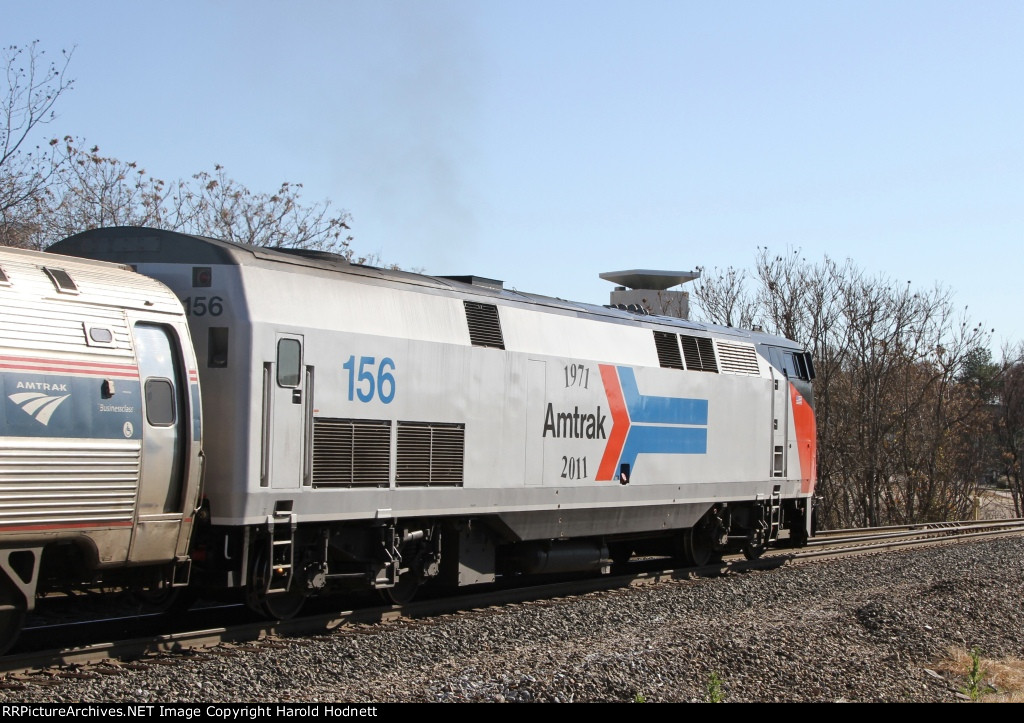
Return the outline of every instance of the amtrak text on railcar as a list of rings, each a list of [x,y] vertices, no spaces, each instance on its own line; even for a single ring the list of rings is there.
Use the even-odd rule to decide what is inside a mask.
[[[597,407],[594,413],[581,412],[578,406],[574,407],[572,411],[555,411],[552,403],[548,402],[545,415],[543,431],[543,437],[551,437],[557,439],[563,438],[578,439],[607,439],[605,428],[606,415],[602,413],[601,406]]]

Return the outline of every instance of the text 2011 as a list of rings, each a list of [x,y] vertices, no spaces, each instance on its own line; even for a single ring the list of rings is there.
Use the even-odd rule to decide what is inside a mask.
[[[561,478],[572,479],[585,479],[588,477],[587,472],[587,459],[585,456],[575,457],[562,456],[562,467]]]

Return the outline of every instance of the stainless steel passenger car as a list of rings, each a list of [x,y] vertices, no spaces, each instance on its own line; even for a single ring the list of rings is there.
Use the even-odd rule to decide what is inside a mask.
[[[754,556],[780,536],[802,545],[811,531],[816,455],[810,357],[797,344],[775,336],[520,293],[479,277],[434,277],[353,265],[332,254],[260,248],[152,229],[110,228],[84,232],[54,245],[53,251],[128,264],[174,289],[188,313],[204,391],[206,473],[202,523],[193,542],[194,578],[207,590],[244,590],[251,607],[278,618],[293,614],[306,596],[357,586],[377,588],[398,602],[426,581],[457,586],[492,581],[498,576],[606,568],[636,555],[675,554],[697,565],[731,549]]]
[[[17,636],[25,613],[33,608],[37,593],[86,586],[125,586],[154,592],[189,583],[189,550],[200,483],[201,426],[198,374],[183,307],[173,293],[157,281],[113,264],[0,247],[0,559],[0,650],[6,650]]]

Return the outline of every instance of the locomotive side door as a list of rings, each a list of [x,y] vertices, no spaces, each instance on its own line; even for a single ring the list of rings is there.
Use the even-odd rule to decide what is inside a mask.
[[[544,468],[544,449],[541,422],[544,418],[544,406],[547,400],[546,383],[546,362],[542,360],[529,359],[527,363],[527,414],[525,454],[525,476],[524,481],[527,486],[535,486],[543,484]]]
[[[263,485],[278,489],[292,489],[301,486],[304,472],[304,460],[306,392],[303,371],[303,337],[299,335],[278,333],[276,337],[275,361],[265,365],[264,371],[265,375],[265,419],[270,421],[265,426],[264,452],[265,456]]]
[[[784,355],[781,350],[773,347],[769,350],[772,366],[771,371],[773,384],[772,411],[772,450],[771,473],[773,477],[786,477],[787,473],[789,418],[789,387],[788,370],[784,361]]]
[[[142,389],[143,411],[142,449],[137,507],[137,523],[128,558],[132,563],[168,559],[168,552],[175,550],[183,515],[185,479],[187,468],[185,455],[189,437],[190,416],[185,395],[187,387],[182,370],[182,357],[177,336],[172,328],[154,323],[136,322],[132,328]]]

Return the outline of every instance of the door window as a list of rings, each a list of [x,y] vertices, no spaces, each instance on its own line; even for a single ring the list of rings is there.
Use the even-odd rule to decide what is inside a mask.
[[[169,379],[151,378],[146,380],[145,386],[147,422],[154,426],[170,426],[174,424],[175,418],[174,387]]]
[[[301,346],[299,341],[295,339],[281,339],[278,344],[277,363],[277,382],[280,387],[298,387],[300,382],[301,356]]]

